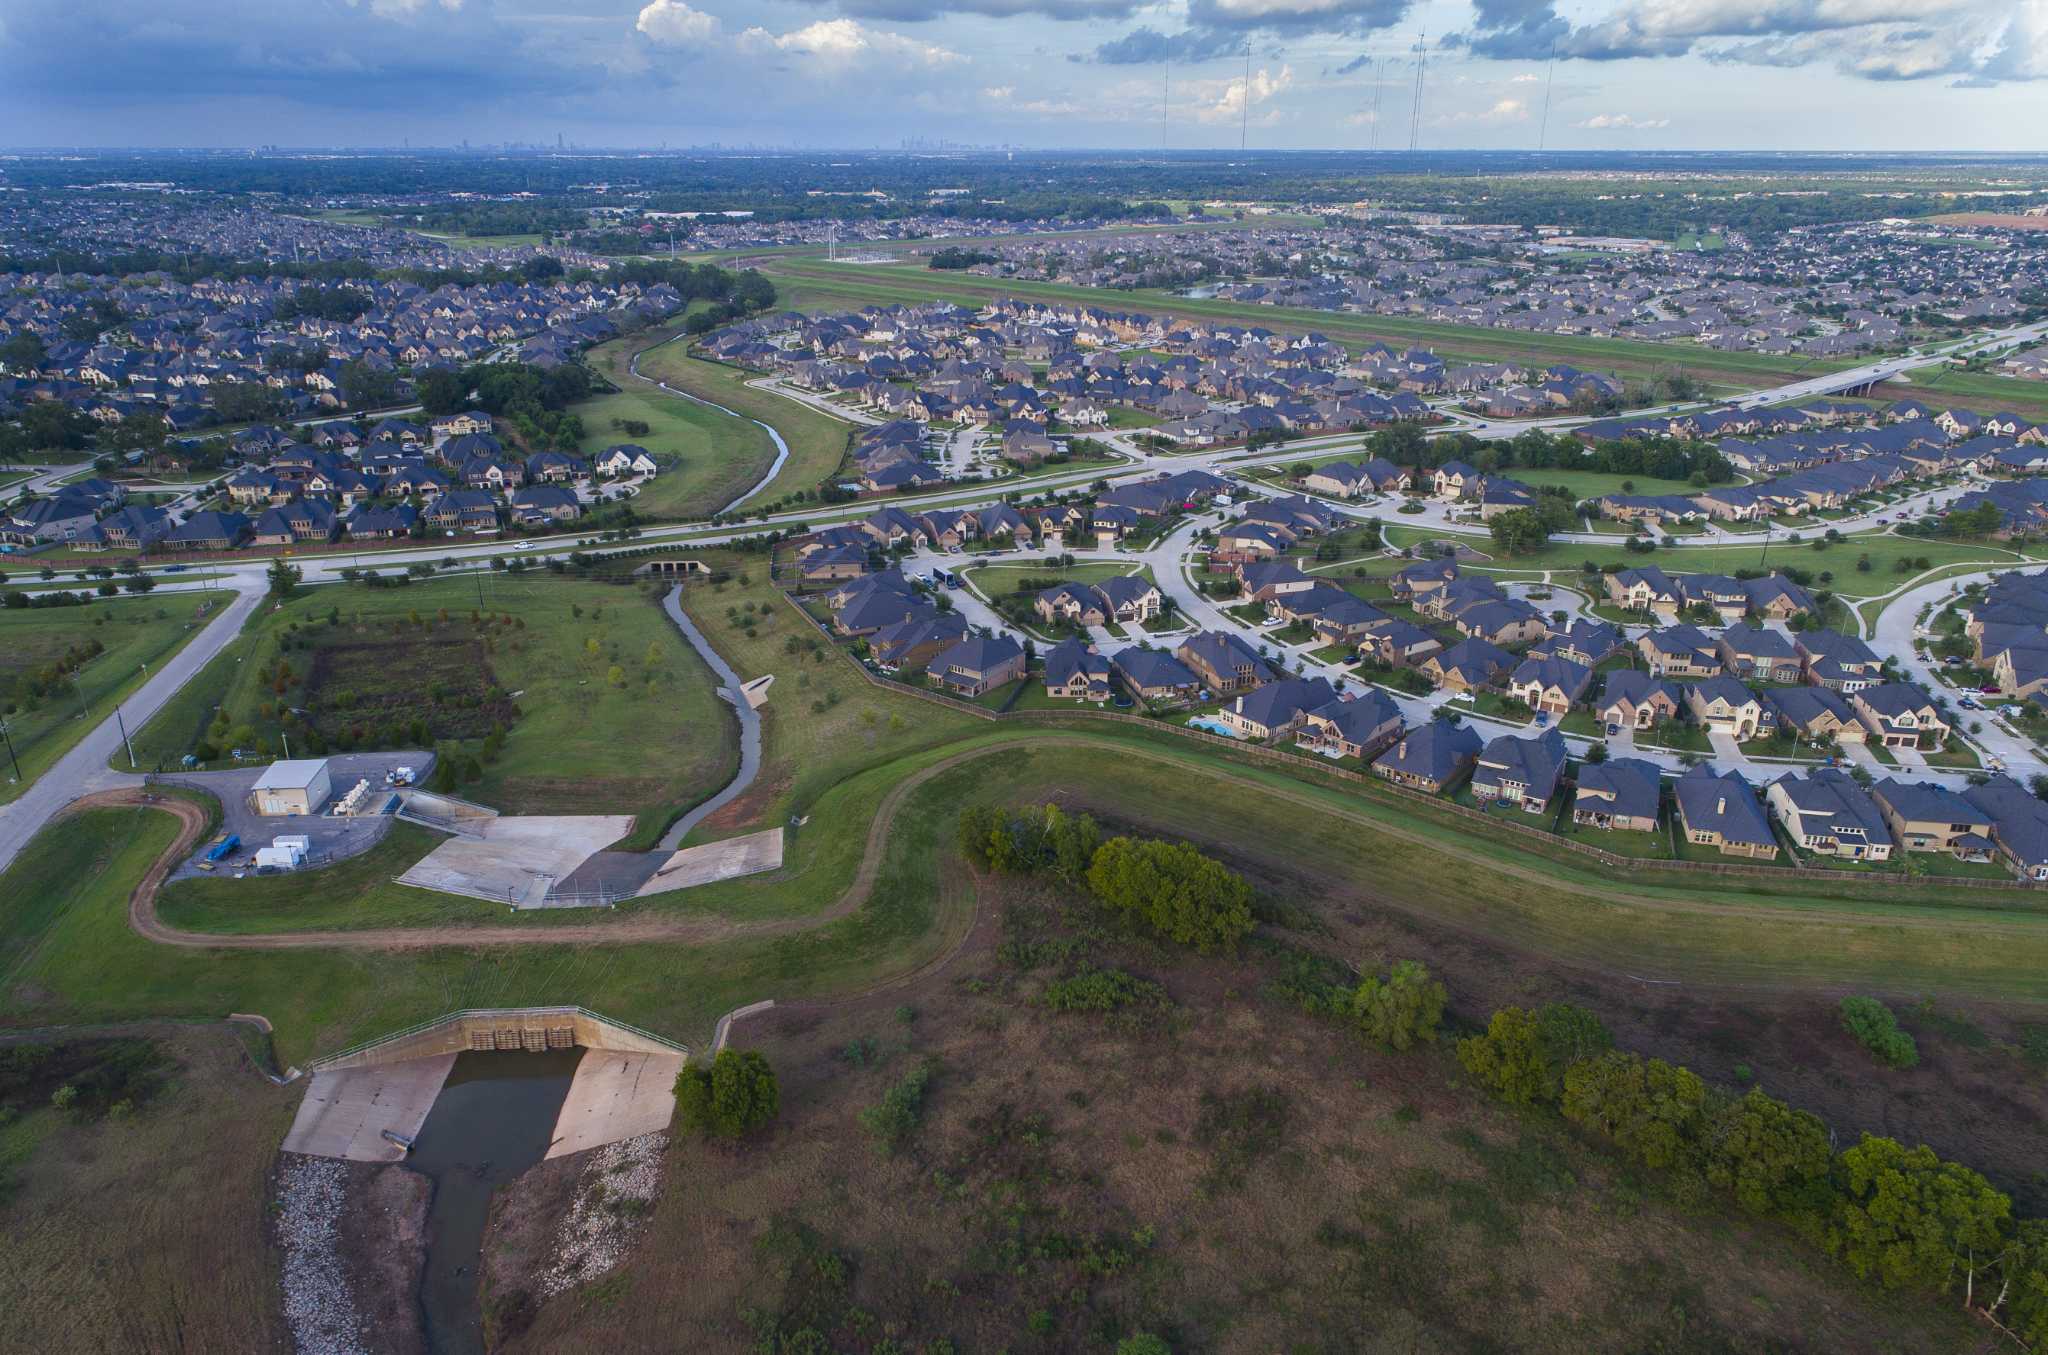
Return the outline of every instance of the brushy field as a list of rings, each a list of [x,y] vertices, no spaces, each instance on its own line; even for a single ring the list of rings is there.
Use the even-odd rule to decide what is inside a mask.
[[[463,794],[511,813],[635,813],[646,826],[667,820],[724,784],[737,765],[737,727],[707,668],[642,588],[538,573],[444,576],[393,589],[341,584],[316,587],[251,619],[242,636],[167,705],[135,739],[145,766],[171,765],[204,743],[224,755],[236,746],[282,751],[284,710],[297,707],[334,749],[342,735],[360,747],[416,747],[415,726],[423,721],[428,742],[452,736],[476,752],[490,724],[508,728],[502,752]],[[224,737],[216,724],[216,708],[228,715]],[[302,735],[293,735],[295,752],[310,752]],[[278,691],[279,661],[292,670]]]
[[[0,1130],[0,1168],[15,1171],[19,1189],[0,1204],[0,1349],[25,1352],[258,1351],[284,1347],[276,1265],[266,1236],[269,1171],[301,1090],[275,1087],[257,1075],[234,1035],[218,1026],[147,1028],[169,1061],[167,1089],[133,1113],[84,1125],[54,1107],[32,1109]]]
[[[1938,1303],[1888,1297],[1819,1258],[1791,1234],[1722,1212],[1675,1209],[1642,1177],[1554,1120],[1502,1111],[1465,1085],[1444,1044],[1390,1054],[1295,1006],[1285,987],[1316,960],[1277,944],[1242,959],[1201,960],[1128,933],[1084,901],[1027,881],[984,882],[986,916],[965,951],[941,971],[865,1001],[786,1004],[735,1027],[735,1043],[767,1054],[781,1076],[781,1118],[762,1141],[734,1149],[681,1138],[639,1250],[622,1271],[544,1306],[511,1352],[593,1347],[621,1353],[776,1349],[1105,1350],[1140,1331],[1163,1337],[1175,1352],[1363,1351],[1710,1352],[1806,1349],[1990,1353],[1999,1337]],[[1143,998],[1110,1012],[1049,1009],[1054,986],[1089,968],[1129,974]],[[921,1099],[892,1153],[863,1114],[923,1070]],[[1416,937],[1381,935],[1402,956],[1430,952]]]
[[[13,799],[145,681],[144,665],[154,668],[188,642],[229,599],[229,594],[208,592],[98,601],[83,607],[0,610],[0,714],[6,719],[23,780],[14,782],[12,766],[0,760],[0,804]],[[40,696],[23,690],[23,680],[62,662],[67,653],[80,654],[95,641],[103,650],[74,668],[76,687],[69,676],[55,682]],[[81,702],[87,714],[79,719]]]

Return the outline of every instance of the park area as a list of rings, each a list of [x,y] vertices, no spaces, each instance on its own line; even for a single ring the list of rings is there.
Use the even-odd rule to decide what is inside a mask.
[[[310,590],[262,614],[136,737],[144,765],[176,766],[189,754],[208,766],[226,765],[236,749],[260,755],[297,754],[450,744],[477,765],[459,793],[513,814],[635,814],[645,835],[724,784],[737,764],[737,732],[711,674],[642,587],[542,574],[489,574],[427,579],[402,587],[333,586]]]

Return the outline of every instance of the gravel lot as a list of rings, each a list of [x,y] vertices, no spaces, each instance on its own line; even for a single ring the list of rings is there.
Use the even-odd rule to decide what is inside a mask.
[[[285,1153],[279,1166],[276,1235],[284,1256],[282,1267],[283,1310],[298,1355],[371,1355],[364,1322],[348,1286],[338,1244],[340,1220],[350,1179],[344,1164],[332,1160]]]

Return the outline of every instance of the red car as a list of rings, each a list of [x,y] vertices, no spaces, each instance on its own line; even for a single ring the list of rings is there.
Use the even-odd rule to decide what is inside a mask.
[[[2001,694],[2001,689],[1995,684],[1985,684],[1978,689],[1980,694],[1985,695],[1997,695]]]

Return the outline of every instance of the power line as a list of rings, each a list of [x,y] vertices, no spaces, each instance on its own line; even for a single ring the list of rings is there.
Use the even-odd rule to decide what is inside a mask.
[[[1543,109],[1539,127],[1539,153],[1545,149],[1547,138],[1547,123],[1551,107],[1551,98],[1554,81],[1555,58],[1556,51],[1553,43],[1550,54],[1547,69]]]
[[[1419,147],[1420,116],[1423,96],[1425,57],[1424,34],[1419,32],[1416,45],[1415,81],[1411,111],[1411,131],[1408,149],[1413,153]]]
[[[1171,66],[1170,57],[1166,60],[1162,91],[1162,152],[1168,148],[1169,137],[1170,79]]]
[[[1378,144],[1384,88],[1384,71],[1386,63],[1385,59],[1376,59],[1373,64],[1374,91],[1371,118],[1371,131],[1370,148],[1376,150]]]
[[[1241,112],[1241,135],[1240,154],[1245,154],[1248,138],[1248,118],[1251,99],[1251,44],[1248,39],[1245,50],[1245,71],[1243,97]]]

